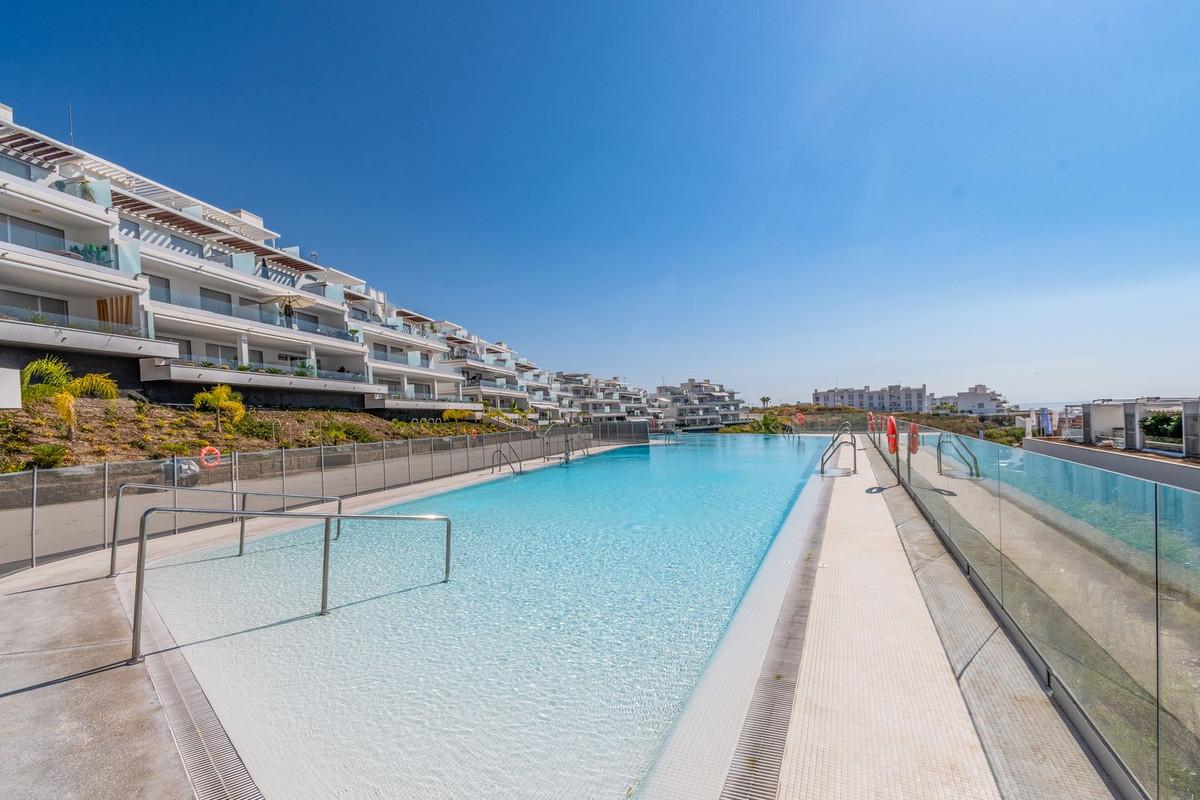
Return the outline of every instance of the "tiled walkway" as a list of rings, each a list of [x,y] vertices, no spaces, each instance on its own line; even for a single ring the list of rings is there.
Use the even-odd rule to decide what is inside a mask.
[[[862,800],[869,798],[1001,798],[963,697],[906,556],[883,496],[867,491],[877,484],[861,452],[858,475],[836,477],[829,514],[816,580],[778,793],[781,799]]]

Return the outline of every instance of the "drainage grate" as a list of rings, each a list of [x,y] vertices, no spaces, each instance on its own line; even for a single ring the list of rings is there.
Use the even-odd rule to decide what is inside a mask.
[[[805,544],[787,590],[764,661],[721,795],[721,800],[773,800],[777,798],[779,780],[815,577],[827,519],[833,480],[824,485],[805,540]]]
[[[263,796],[216,715],[185,659],[152,604],[148,601],[145,614],[146,666],[159,697],[197,800],[262,800]]]

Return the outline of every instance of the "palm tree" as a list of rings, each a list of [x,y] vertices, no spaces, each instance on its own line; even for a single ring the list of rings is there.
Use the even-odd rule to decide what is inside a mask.
[[[771,398],[768,396],[763,396],[759,398],[763,408],[765,409],[769,403]]]
[[[60,358],[49,355],[30,362],[21,370],[21,392],[23,404],[28,405],[49,399],[64,426],[68,440],[74,438],[77,419],[75,398],[86,397],[114,400],[118,397],[118,386],[107,374],[89,373],[78,378],[73,378],[70,366]]]
[[[245,408],[242,402],[242,395],[227,385],[216,385],[209,390],[196,393],[193,398],[193,404],[196,409],[214,411],[216,415],[216,425],[218,434],[222,431],[221,424],[222,413],[228,416],[235,425],[245,416]]]

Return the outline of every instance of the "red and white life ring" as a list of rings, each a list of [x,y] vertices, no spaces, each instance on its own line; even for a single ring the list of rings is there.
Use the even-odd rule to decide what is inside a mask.
[[[915,423],[910,423],[909,429],[908,448],[910,453],[915,454],[919,451],[920,445],[920,439],[919,426]]]
[[[888,452],[892,454],[896,454],[898,450],[898,436],[896,420],[894,416],[888,416],[886,426],[886,431],[888,447]]]
[[[805,422],[806,416],[801,412],[795,412],[793,419],[796,424],[802,426]]]
[[[200,451],[198,460],[201,467],[208,469],[214,468],[220,465],[221,461],[221,454],[218,448],[211,446],[205,446]]]
[[[872,412],[868,412],[868,432],[874,432],[874,416]]]

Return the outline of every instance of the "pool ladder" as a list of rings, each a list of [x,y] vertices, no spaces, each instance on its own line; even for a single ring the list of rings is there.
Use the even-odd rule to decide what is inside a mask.
[[[821,458],[820,465],[820,474],[825,475],[828,462],[834,458],[843,446],[850,446],[853,454],[853,468],[849,474],[857,474],[857,443],[856,438],[851,429],[849,422],[843,422],[836,433],[832,437]]]
[[[519,456],[511,444],[507,442],[502,442],[493,453],[491,461],[491,473],[494,474],[498,469],[502,470],[506,464],[514,475],[523,472],[523,466]],[[511,453],[511,457],[505,450],[506,446]]]
[[[952,455],[960,461],[967,467],[968,473],[967,478],[981,478],[981,472],[978,460],[970,447],[965,444],[959,435],[952,433],[944,432],[939,434],[936,447],[937,465],[937,471],[939,475],[948,475],[944,470],[943,459],[943,449],[947,448],[952,451]],[[961,477],[950,473],[948,477]]]

